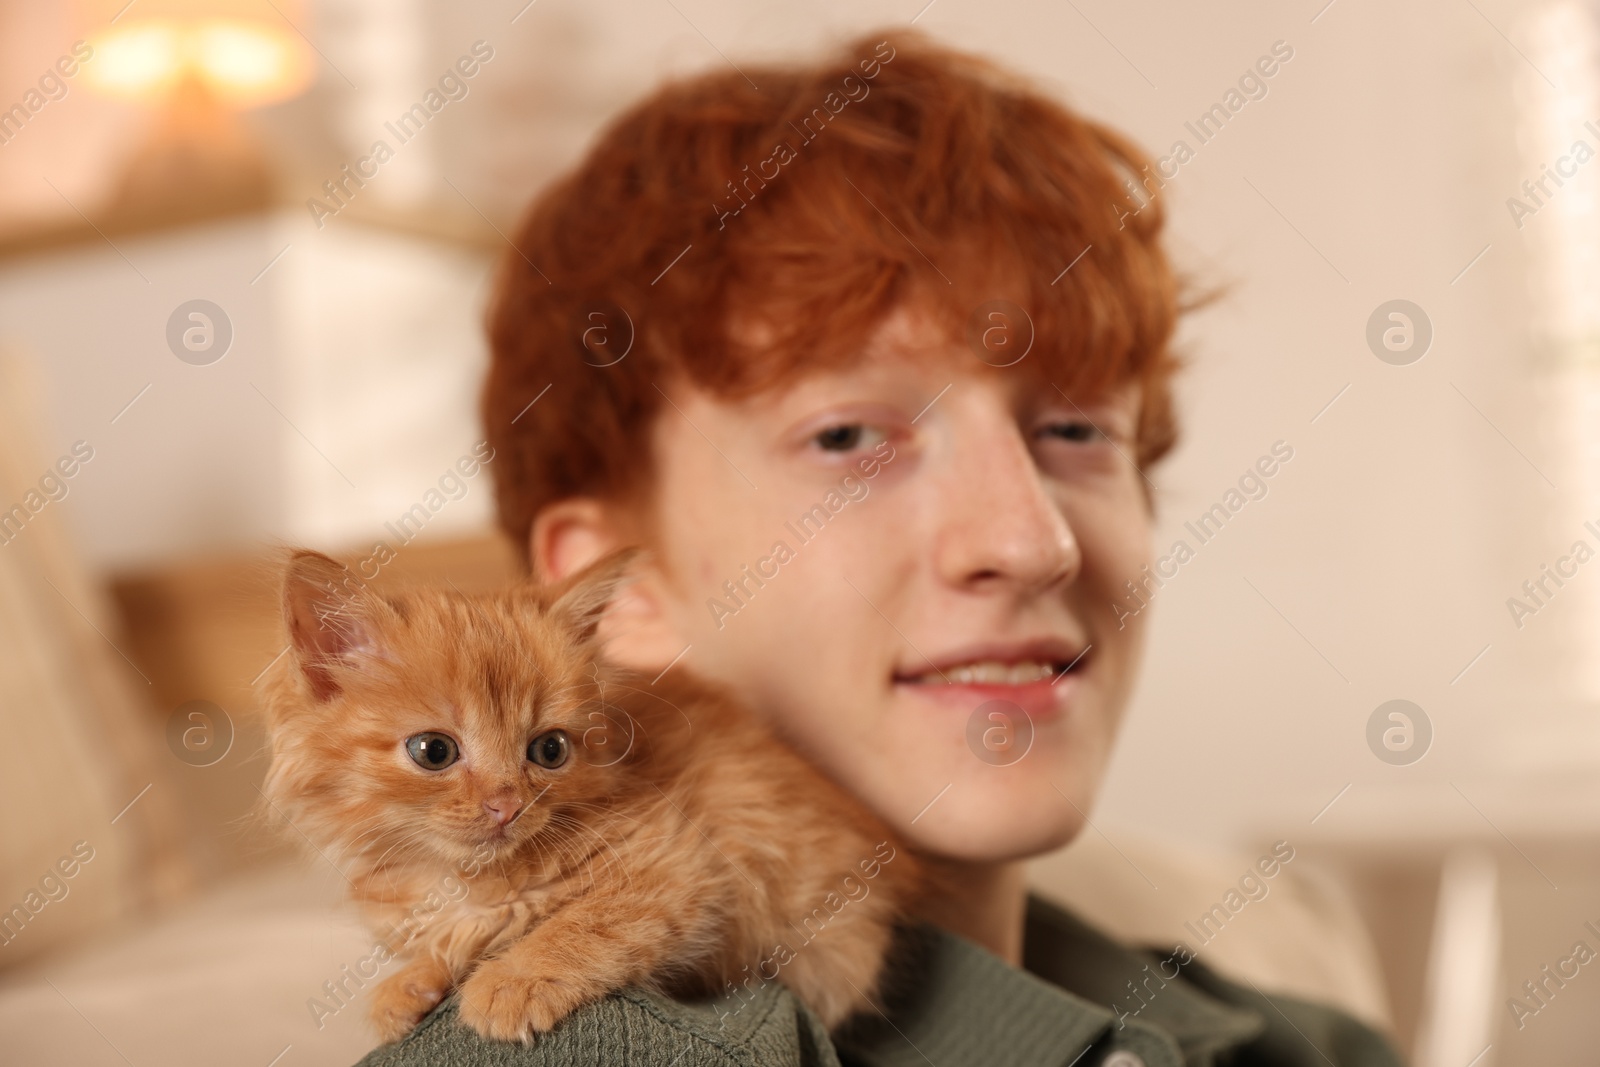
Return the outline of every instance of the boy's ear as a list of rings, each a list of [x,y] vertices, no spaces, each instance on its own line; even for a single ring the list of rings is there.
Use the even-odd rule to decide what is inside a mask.
[[[610,551],[635,539],[624,534],[612,509],[594,498],[578,497],[556,502],[541,509],[530,528],[528,548],[532,574],[538,583],[555,584]]]
[[[602,615],[621,587],[635,580],[628,570],[643,554],[643,550],[636,547],[624,547],[611,552],[566,579],[551,590],[551,613],[566,622],[581,642],[593,639]]]
[[[319,701],[329,700],[341,690],[331,668],[354,653],[370,653],[378,649],[374,613],[381,608],[377,597],[370,595],[344,565],[320,553],[300,549],[289,560],[283,587],[283,616],[299,668]]]
[[[534,579],[550,589],[567,590],[569,580],[586,565],[623,546],[647,541],[627,511],[590,498],[571,498],[543,507],[530,529],[529,552]],[[659,563],[646,558],[633,567],[628,578],[638,577],[637,583],[619,582],[612,589],[613,600],[605,606],[603,627],[590,631],[605,637],[605,656],[619,665],[654,675],[682,654],[688,639],[680,631],[670,589],[658,569]],[[548,604],[550,592],[541,592],[542,602]]]

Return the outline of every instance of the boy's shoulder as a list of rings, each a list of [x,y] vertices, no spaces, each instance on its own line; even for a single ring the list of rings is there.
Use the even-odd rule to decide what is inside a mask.
[[[833,1037],[781,982],[713,1001],[680,1001],[640,989],[626,989],[581,1009],[531,1046],[485,1040],[459,1020],[457,998],[449,998],[404,1039],[370,1053],[357,1067],[808,1067],[921,1063],[1056,1067],[1071,1060],[1081,1067],[1139,1063],[1149,1067],[1187,1067],[1225,1062],[1241,1067],[1399,1067],[1401,1060],[1385,1037],[1340,1011],[1230,982],[1191,958],[1175,973],[1162,970],[1163,956],[1125,947],[1063,910],[1035,897],[1030,903],[1027,970],[1017,968],[958,936],[924,925],[903,932],[883,1013],[863,1013]],[[1138,1010],[1128,1007],[1129,989],[1151,980]]]
[[[484,1039],[460,1020],[458,998],[449,997],[400,1042],[375,1049],[356,1067],[591,1067],[626,1067],[670,1064],[681,1067],[838,1067],[838,1060],[827,1035],[815,1017],[781,984],[771,982],[748,997],[695,1002],[676,1000],[645,989],[629,988],[586,1006],[529,1046]]]

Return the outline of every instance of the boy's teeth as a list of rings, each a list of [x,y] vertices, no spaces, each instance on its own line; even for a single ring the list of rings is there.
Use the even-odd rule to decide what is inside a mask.
[[[946,669],[942,675],[936,671],[917,676],[909,680],[916,684],[1005,684],[1018,685],[1031,683],[1053,677],[1056,672],[1054,664],[1041,661],[1030,661],[1014,663],[1005,663],[997,661],[981,661]]]

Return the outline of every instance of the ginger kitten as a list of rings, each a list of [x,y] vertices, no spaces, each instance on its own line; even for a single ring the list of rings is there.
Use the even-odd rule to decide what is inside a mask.
[[[460,1018],[486,1037],[530,1041],[576,1009],[630,984],[693,997],[781,980],[831,1028],[868,1005],[878,987],[895,920],[910,909],[922,879],[920,865],[872,813],[775,738],[745,708],[679,666],[652,684],[600,659],[596,623],[636,553],[624,550],[554,587],[527,584],[473,597],[440,589],[377,594],[326,555],[295,552],[283,583],[283,612],[292,648],[262,684],[273,750],[264,795],[298,832],[342,868],[373,928],[403,931],[383,944],[401,965],[374,990],[370,1011],[384,1042],[399,1039],[453,989],[460,990]]]

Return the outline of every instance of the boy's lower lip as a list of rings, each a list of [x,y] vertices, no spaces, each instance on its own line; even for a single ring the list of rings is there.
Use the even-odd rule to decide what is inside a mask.
[[[1015,704],[1034,721],[1049,719],[1061,713],[1076,693],[1082,679],[1075,671],[1054,679],[1021,684],[983,683],[924,683],[896,680],[897,688],[969,713],[990,700],[1004,700]]]

